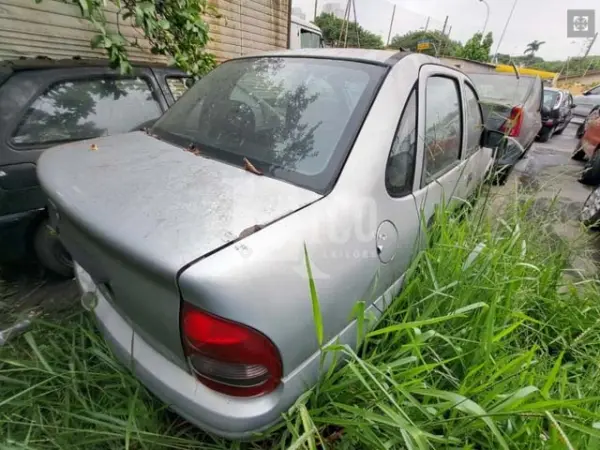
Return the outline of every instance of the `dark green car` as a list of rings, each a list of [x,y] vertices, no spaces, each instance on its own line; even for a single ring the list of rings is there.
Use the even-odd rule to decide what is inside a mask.
[[[72,272],[71,259],[48,226],[45,197],[40,188],[36,175],[36,161],[45,149],[62,143],[90,139],[132,131],[152,122],[174,103],[190,84],[191,79],[182,71],[165,66],[136,64],[132,76],[123,76],[109,68],[106,60],[80,60],[21,59],[0,62],[0,263],[6,264],[35,257],[47,268],[61,275],[70,276]]]

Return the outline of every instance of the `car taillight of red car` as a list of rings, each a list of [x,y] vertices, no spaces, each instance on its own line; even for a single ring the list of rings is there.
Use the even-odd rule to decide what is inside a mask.
[[[523,112],[522,108],[517,106],[512,108],[512,109],[509,117],[499,130],[505,133],[508,133],[508,136],[513,137],[519,137],[521,129],[523,120]]]
[[[212,315],[184,301],[181,312],[181,329],[184,351],[189,365],[194,375],[201,383],[218,392],[237,397],[249,397],[262,395],[272,392],[280,384],[282,376],[282,362],[279,352],[273,343],[261,333],[247,326]]]

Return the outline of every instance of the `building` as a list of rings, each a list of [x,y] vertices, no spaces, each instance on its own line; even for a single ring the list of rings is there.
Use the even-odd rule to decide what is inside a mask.
[[[470,60],[462,58],[446,56],[439,57],[442,62],[450,66],[459,68],[461,70],[466,73],[488,73],[496,71],[496,66],[493,64],[477,61]]]
[[[333,14],[337,17],[341,19],[345,18],[345,8],[342,7],[340,3],[327,3],[325,4],[324,4],[322,12],[324,13]]]

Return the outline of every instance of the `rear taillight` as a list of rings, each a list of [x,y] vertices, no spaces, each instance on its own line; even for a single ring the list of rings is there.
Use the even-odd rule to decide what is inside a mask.
[[[513,107],[510,116],[502,126],[500,130],[501,131],[508,134],[508,136],[513,137],[518,137],[520,134],[523,118],[523,110],[519,107]]]
[[[248,397],[266,394],[273,391],[280,383],[282,375],[282,363],[278,350],[268,338],[259,332],[247,326],[211,315],[185,302],[182,308],[181,319],[182,337],[184,349],[188,362],[194,374],[199,381],[211,389],[231,396]]]

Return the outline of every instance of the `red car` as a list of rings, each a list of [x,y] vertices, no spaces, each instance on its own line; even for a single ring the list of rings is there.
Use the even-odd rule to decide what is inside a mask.
[[[589,185],[600,185],[600,108],[596,107],[589,114],[584,124],[584,133],[576,147],[572,155],[572,159],[581,161],[585,161],[585,166],[580,177],[579,181],[584,184]]]

